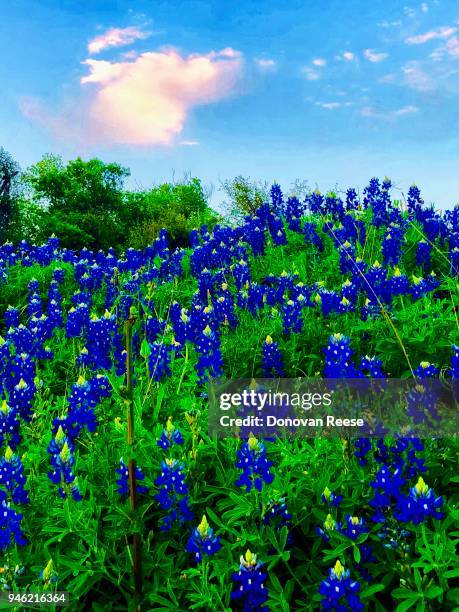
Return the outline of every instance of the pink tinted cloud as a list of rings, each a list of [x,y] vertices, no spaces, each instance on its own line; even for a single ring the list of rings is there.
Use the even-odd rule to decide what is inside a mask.
[[[454,27],[442,27],[438,29],[426,32],[423,34],[418,35],[407,38],[405,42],[408,44],[414,45],[423,44],[431,40],[440,39],[444,39],[448,38],[454,34],[458,29]]]
[[[143,53],[131,62],[111,62],[89,59],[84,62],[89,67],[90,73],[81,79],[81,84],[94,86],[93,96],[87,110],[91,136],[96,141],[138,145],[161,144],[171,144],[183,128],[190,111],[196,106],[211,103],[225,98],[234,93],[241,75],[243,63],[241,54],[233,49],[227,48],[219,52],[212,51],[205,55],[195,54],[183,57],[174,49],[158,52]]]
[[[97,54],[108,48],[124,46],[131,44],[136,41],[146,39],[152,34],[139,28],[131,26],[132,27],[120,28],[112,28],[90,40],[88,44],[88,52],[92,55]]]
[[[422,92],[429,92],[435,90],[435,83],[430,74],[427,73],[419,62],[415,61],[410,61],[401,68],[404,75],[404,80],[407,85],[412,88]]]
[[[379,53],[371,49],[366,49],[364,52],[364,57],[368,60],[373,63],[378,63],[384,60],[388,57],[388,53],[379,52]]]
[[[52,112],[39,102],[29,99],[22,102],[22,111],[30,119],[46,128],[60,139],[72,137],[91,146],[98,145],[169,145],[174,143],[186,124],[187,118],[194,107],[215,102],[242,91],[240,84],[244,65],[241,53],[231,48],[202,54],[180,55],[177,50],[171,48],[156,52],[146,52],[129,61],[112,62],[88,58],[84,63],[89,69],[89,73],[80,79],[83,90],[79,100],[74,100],[64,105],[59,112]]]
[[[454,57],[459,57],[459,38],[457,37],[453,37],[446,43],[446,47],[448,54]]]

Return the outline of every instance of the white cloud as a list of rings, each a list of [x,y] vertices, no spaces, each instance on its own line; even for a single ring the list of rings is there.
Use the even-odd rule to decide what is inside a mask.
[[[320,67],[322,67],[326,65],[326,60],[322,58],[317,58],[312,61],[312,62],[315,66]]]
[[[438,39],[445,39],[451,36],[457,32],[457,28],[449,26],[445,26],[440,28],[436,30],[432,30],[418,35],[409,37],[404,41],[408,44],[413,45],[423,44],[431,40]]]
[[[385,20],[379,23],[378,22],[378,26],[382,28],[393,28],[400,27],[402,24],[402,20],[398,20],[390,21]]]
[[[199,141],[195,140],[183,140],[178,143],[182,146],[197,146],[200,144]]]
[[[371,49],[366,49],[364,52],[364,57],[373,63],[378,63],[386,59],[389,55],[388,53],[379,52],[379,53]]]
[[[458,37],[454,37],[449,40],[446,44],[446,49],[449,55],[455,57],[459,57],[459,39]]]
[[[271,59],[255,58],[254,61],[258,68],[265,71],[273,70],[277,67],[277,63],[275,60]]]
[[[351,62],[356,59],[355,55],[356,54],[351,52],[353,51],[344,51],[338,55],[335,56],[335,59],[340,60],[346,60],[346,62]]]
[[[419,112],[419,110],[416,106],[412,105],[408,105],[401,108],[391,112],[395,116],[402,116]]]
[[[423,2],[420,6],[421,12],[427,13],[429,11],[429,7],[427,3]]]
[[[320,74],[315,70],[311,68],[307,67],[306,67],[302,69],[303,73],[308,80],[315,81],[320,79]]]
[[[147,38],[152,34],[137,27],[127,27],[125,28],[112,28],[90,40],[88,44],[88,52],[92,55],[97,54],[108,48],[124,46],[131,44],[137,40],[142,40]]]
[[[378,118],[386,120],[392,120],[401,117],[419,112],[419,110],[416,106],[409,105],[390,111],[380,111],[374,108],[375,107],[368,106],[361,108],[359,112],[361,116],[371,118]]]
[[[419,62],[415,61],[410,61],[401,68],[404,75],[404,80],[407,85],[412,88],[422,92],[427,92],[435,89],[435,83],[431,77],[423,68]]]
[[[331,102],[327,103],[317,102],[316,104],[322,108],[329,110],[333,110],[341,107],[343,104],[339,102]]]

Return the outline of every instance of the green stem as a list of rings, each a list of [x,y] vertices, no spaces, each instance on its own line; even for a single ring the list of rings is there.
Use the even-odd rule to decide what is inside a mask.
[[[127,442],[131,449],[130,454],[132,454],[132,449],[134,442],[134,417],[133,394],[132,361],[132,328],[136,318],[131,310],[130,318],[126,322],[125,327],[126,349],[126,394],[127,416]],[[140,611],[140,600],[142,592],[142,556],[140,534],[134,533],[132,537],[132,551],[134,583],[134,596],[136,604],[136,609]],[[128,465],[129,493],[131,514],[134,516],[137,508],[136,491],[136,464],[134,458],[130,456]]]

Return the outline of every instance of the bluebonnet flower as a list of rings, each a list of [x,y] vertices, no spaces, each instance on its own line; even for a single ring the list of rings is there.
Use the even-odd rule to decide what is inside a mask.
[[[402,228],[395,226],[390,226],[387,231],[383,240],[382,249],[383,261],[385,265],[396,265],[399,263],[402,253],[402,247],[404,236]]]
[[[263,483],[269,484],[273,481],[274,476],[270,471],[270,467],[274,464],[266,458],[266,449],[263,443],[259,441],[250,433],[248,441],[243,443],[241,447],[237,452],[237,458],[236,467],[243,471],[236,483],[237,486],[245,486],[247,492],[251,491],[253,485],[258,491],[262,491]]]
[[[367,465],[368,461],[367,457],[368,453],[372,450],[372,444],[371,439],[367,438],[359,438],[355,440],[354,444],[356,448],[354,455],[359,461],[359,465],[363,466]]]
[[[242,602],[242,610],[245,612],[263,612],[268,610],[268,607],[264,605],[268,597],[268,590],[264,585],[267,575],[261,569],[263,564],[257,560],[257,556],[247,549],[245,556],[241,556],[239,570],[232,575],[235,588],[231,593],[231,599]]]
[[[353,188],[348,188],[346,194],[346,210],[351,211],[351,210],[355,210],[358,208],[359,204],[357,193],[355,189]]]
[[[280,377],[284,376],[284,370],[282,354],[279,349],[277,342],[273,342],[272,338],[268,335],[263,346],[262,359],[262,365],[263,377],[267,378],[274,377]]]
[[[277,532],[279,531],[285,526],[289,527],[292,516],[288,510],[286,503],[285,498],[280,498],[278,501],[270,500],[263,511],[263,524],[268,525],[275,526]]]
[[[4,399],[0,405],[0,446],[6,444],[14,451],[21,439],[21,437],[19,433],[20,425],[19,415],[17,410],[12,408]]]
[[[235,283],[236,289],[239,291],[248,284],[250,283],[250,270],[248,265],[245,260],[241,260],[232,266],[232,272]]]
[[[287,507],[286,501],[284,497],[281,497],[276,500],[271,498],[268,503],[264,506],[260,503],[260,507],[262,511],[262,521],[263,525],[269,525],[277,532],[281,531],[285,526],[288,531],[286,541],[286,546],[292,546],[294,538],[291,530],[290,532],[292,515],[290,513]],[[275,552],[273,548],[271,552]]]
[[[323,597],[321,604],[323,610],[335,610],[339,612],[347,610],[358,611],[363,609],[363,605],[358,594],[360,587],[359,582],[351,580],[350,575],[350,570],[346,570],[338,559],[333,569],[329,570],[328,578],[322,582],[319,588],[319,592]]]
[[[212,330],[208,324],[196,340],[196,349],[199,355],[198,361],[195,365],[195,369],[198,375],[199,383],[203,384],[209,376],[216,378],[221,377],[223,363],[219,338],[216,332]]]
[[[299,232],[301,229],[300,223],[302,214],[302,206],[300,202],[297,197],[293,196],[288,198],[285,210],[285,214],[288,224],[290,230],[297,232]]]
[[[125,497],[129,496],[129,470],[122,457],[119,466],[116,470],[116,473],[120,476],[116,481],[117,485],[117,490],[120,496]],[[137,494],[144,494],[148,492],[148,487],[145,485],[139,483],[139,481],[143,481],[145,478],[145,476],[141,469],[137,466],[135,466],[135,478],[136,484],[135,488]]]
[[[34,381],[27,382],[22,377],[19,382],[13,388],[9,397],[9,403],[12,408],[17,410],[20,417],[26,421],[30,421],[32,417],[32,404],[34,396],[35,396],[36,388]]]
[[[84,377],[80,376],[75,384],[72,385],[71,392],[67,399],[69,408],[66,416],[62,418],[58,418],[53,421],[54,432],[61,426],[69,438],[73,441],[85,427],[91,434],[97,429],[97,419],[95,413],[95,408],[98,402],[99,398],[94,392],[90,384]],[[104,382],[108,379],[103,378]]]
[[[326,518],[321,527],[316,527],[316,532],[325,542],[329,542],[330,538],[330,533],[338,529],[338,524],[331,514],[329,513]]]
[[[441,496],[437,497],[432,489],[426,484],[420,475],[417,484],[411,488],[408,496],[400,496],[398,500],[398,505],[397,509],[394,513],[395,518],[402,522],[413,522],[414,525],[424,522],[426,518],[431,517],[438,520],[442,519],[444,515],[441,511],[444,502]]]
[[[362,358],[360,362],[359,369],[361,373],[370,377],[371,378],[384,378],[385,375],[382,368],[382,362],[378,357],[374,356],[370,357],[367,355]]]
[[[295,300],[288,300],[283,307],[283,328],[284,334],[295,333],[299,333],[303,327],[302,311],[304,299],[301,295]]]
[[[431,245],[425,241],[421,240],[417,244],[415,256],[416,265],[426,269],[430,268],[431,264]]]
[[[252,218],[248,224],[248,231],[249,235],[246,241],[251,245],[252,251],[254,257],[262,256],[265,254],[266,242],[266,237],[265,233],[264,228],[260,226],[260,220],[256,218]]]
[[[270,216],[268,219],[268,228],[274,245],[278,246],[287,245],[287,239],[284,228],[283,223],[281,218],[276,216]]]
[[[10,343],[15,347],[17,353],[29,353],[31,348],[34,344],[34,340],[33,335],[29,329],[21,323],[18,327],[14,328],[10,328],[7,333],[7,338]]]
[[[326,214],[326,211],[324,207],[324,197],[317,188],[316,190],[307,197],[307,201],[310,211],[314,214],[318,214],[322,216]]]
[[[188,504],[188,487],[185,481],[184,464],[177,460],[171,459],[167,459],[161,462],[161,474],[155,479],[155,484],[159,489],[159,493],[155,495],[155,499],[159,502],[163,510],[168,510],[168,514],[161,520],[161,531],[169,531],[176,520],[180,524],[194,518]]]
[[[68,338],[80,336],[85,333],[89,325],[90,316],[89,315],[89,309],[86,303],[81,303],[69,310],[66,325],[66,334]]]
[[[258,313],[264,306],[265,292],[263,287],[255,283],[251,283],[247,289],[247,307],[250,313],[255,317]]]
[[[171,358],[172,346],[158,342],[154,342],[150,344],[149,367],[149,373],[151,378],[156,381],[160,381],[165,376],[171,376],[170,364]]]
[[[413,375],[418,378],[425,379],[434,377],[438,375],[439,369],[435,365],[425,361],[422,361],[418,367],[414,370]]]
[[[412,185],[408,190],[407,205],[409,211],[411,215],[415,215],[421,208],[424,202],[420,194],[420,190],[416,185]]]
[[[352,363],[351,359],[353,352],[350,346],[350,339],[342,334],[337,333],[330,336],[329,343],[325,351],[325,363],[324,376],[327,378],[358,378],[359,374],[355,367]]]
[[[186,552],[193,554],[194,561],[198,563],[203,559],[203,555],[212,556],[221,548],[219,536],[215,536],[213,530],[209,525],[206,516],[204,515],[198,527],[193,530],[186,546]]]
[[[88,333],[87,348],[89,355],[90,367],[94,370],[104,369],[109,370],[112,365],[112,359],[111,355],[113,339],[117,331],[116,321],[116,317],[107,310],[101,319],[95,316],[91,317],[88,328]]]
[[[303,227],[303,231],[305,243],[310,243],[320,252],[324,252],[324,246],[322,238],[317,234],[316,227],[314,223],[309,222],[305,222]]]
[[[318,292],[315,296],[313,300],[315,304],[320,305],[323,316],[326,317],[333,313],[339,312],[340,306],[340,296],[336,292],[332,290],[328,290],[322,287],[320,287]]]
[[[169,417],[166,425],[166,429],[164,429],[160,437],[157,441],[157,445],[164,450],[171,447],[174,444],[183,445],[184,441],[182,434],[180,430],[174,427],[171,416]]]
[[[366,526],[365,520],[356,516],[346,515],[346,523],[342,525],[340,524],[339,528],[339,532],[353,540],[356,540],[361,534],[369,532]]]
[[[412,280],[413,282],[410,289],[411,294],[413,299],[417,300],[424,296],[429,292],[432,291],[438,287],[439,283],[435,276],[433,271],[426,279],[418,277],[413,275]]]
[[[342,296],[348,299],[350,303],[354,304],[357,300],[358,294],[358,287],[351,280],[347,279],[342,285],[342,288],[341,292]]]
[[[393,275],[387,282],[388,295],[387,296],[387,301],[390,301],[390,295],[407,295],[410,291],[410,284],[405,274],[402,273],[398,267],[395,267]]]
[[[58,486],[58,494],[65,500],[70,493],[75,501],[81,501],[82,497],[76,482],[76,477],[73,471],[75,460],[73,453],[73,445],[71,441],[65,434],[61,426],[59,427],[54,440],[52,440],[48,448],[51,457],[52,471],[48,472],[48,476],[52,482]]]
[[[12,546],[13,542],[22,547],[28,543],[22,530],[21,523],[23,516],[22,514],[16,512],[12,506],[4,499],[0,501],[0,550],[5,551]]]
[[[371,518],[372,521],[378,523],[385,523],[388,517],[389,512],[400,495],[402,488],[406,481],[402,474],[402,471],[400,467],[393,468],[383,465],[376,474],[375,479],[370,484],[375,490],[373,498],[370,501],[370,505],[375,511]]]
[[[65,270],[64,270],[60,268],[56,268],[53,272],[53,278],[57,283],[61,284],[64,282],[65,278]]]
[[[227,286],[228,285],[224,284],[223,294],[218,296],[217,298],[213,300],[213,305],[217,321],[226,326],[228,326],[233,329],[237,327],[237,319],[234,310],[234,300],[232,294],[226,290]]]
[[[325,487],[321,497],[322,501],[330,506],[334,507],[338,507],[342,501],[343,497],[342,495],[336,495],[327,487]]]
[[[8,446],[3,457],[0,460],[0,485],[4,487],[10,493],[13,503],[18,504],[25,504],[29,503],[28,491],[24,489],[26,479],[23,473],[24,469],[23,465],[19,456],[15,455],[10,447]]]
[[[355,248],[349,241],[345,241],[339,248],[340,258],[340,271],[343,276],[348,272],[352,272],[354,267],[354,262],[356,258]]]
[[[5,326],[6,329],[14,328],[18,327],[20,323],[19,316],[19,310],[9,305],[6,311],[4,316]]]
[[[272,208],[276,214],[283,214],[283,194],[280,187],[277,183],[274,183],[271,188],[270,192]]]

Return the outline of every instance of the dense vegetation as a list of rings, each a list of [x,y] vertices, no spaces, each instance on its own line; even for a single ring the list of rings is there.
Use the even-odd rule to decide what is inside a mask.
[[[41,244],[52,234],[56,235],[63,247],[81,249],[85,247],[97,250],[113,247],[119,252],[127,247],[144,248],[157,238],[162,227],[167,227],[172,246],[189,246],[188,238],[190,230],[204,223],[214,224],[219,216],[209,207],[201,182],[194,177],[177,183],[164,183],[147,190],[127,190],[125,182],[131,171],[116,163],[106,163],[97,158],[84,161],[79,158],[65,163],[57,156],[49,155],[23,172],[4,150],[0,148],[0,177],[13,175],[13,188],[8,195],[0,196],[0,242],[27,240]]]
[[[361,197],[351,188],[344,199],[311,191],[304,199],[286,198],[275,184],[266,203],[250,190],[235,203],[241,222],[191,230],[186,241],[157,229],[162,218],[151,213],[156,206],[193,200],[193,214],[184,217],[187,230],[206,213],[197,181],[160,187],[147,194],[121,195],[122,167],[78,160],[65,165],[49,157],[26,175],[32,192],[27,207],[45,204],[48,217],[40,229],[58,234],[37,247],[26,241],[0,246],[0,392],[4,399],[0,414],[0,505],[0,546],[3,556],[0,585],[11,590],[69,590],[74,610],[123,610],[140,605],[147,610],[314,610],[454,610],[458,605],[458,438],[260,440],[255,438],[216,440],[207,436],[207,378],[276,376],[347,377],[454,378],[459,377],[458,316],[459,208],[441,213],[424,206],[419,190],[412,186],[406,207],[391,200],[391,182],[373,179]],[[130,207],[149,210],[150,220],[140,223],[154,240],[145,248],[101,251]],[[248,183],[240,179],[229,187],[242,194]],[[87,204],[97,192],[100,208]],[[80,171],[94,178],[83,186]],[[92,228],[89,215],[103,227]]]

